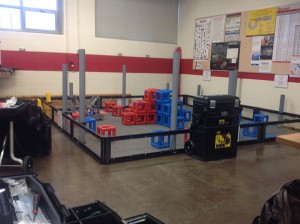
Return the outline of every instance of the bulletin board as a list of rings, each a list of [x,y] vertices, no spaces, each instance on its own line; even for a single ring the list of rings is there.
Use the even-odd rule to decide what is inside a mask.
[[[193,69],[198,70],[212,69],[211,64],[212,54],[211,56],[212,44],[218,42],[231,42],[238,41],[240,42],[238,71],[242,72],[265,73],[273,73],[288,74],[296,77],[300,77],[300,3],[296,3],[290,5],[244,12],[228,15],[224,15],[206,18],[196,19],[195,23]],[[224,36],[217,41],[211,37],[217,35],[215,34]],[[276,17],[276,23],[272,22],[273,17]],[[220,27],[225,26],[223,34]],[[256,32],[253,28],[256,28],[260,31]],[[218,25],[212,26],[212,22]],[[260,23],[263,28],[259,27]]]

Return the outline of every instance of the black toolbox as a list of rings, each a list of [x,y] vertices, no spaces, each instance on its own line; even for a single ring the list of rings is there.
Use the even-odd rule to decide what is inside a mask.
[[[69,215],[69,211],[61,204],[57,198],[53,189],[50,184],[40,182],[36,177],[36,174],[25,174],[12,176],[2,177],[0,179],[0,192],[7,192],[1,196],[7,197],[10,202],[8,205],[0,204],[0,223],[10,224],[14,223],[18,223],[23,220],[25,224],[26,223],[32,223],[34,219],[36,223],[43,223],[60,224],[65,223],[66,217],[70,216]],[[38,209],[38,212],[35,218],[32,211],[33,209],[33,195],[39,195],[40,197]]]
[[[24,100],[22,101],[18,101],[15,106],[13,106],[10,108],[0,108],[0,142],[2,146],[2,144],[6,135],[8,134],[9,130],[9,121],[13,121],[14,131],[14,152],[17,157],[34,156],[46,155],[50,155],[52,150],[51,123],[42,112],[40,108],[35,100]],[[8,156],[9,148],[9,144],[7,144],[5,150],[5,151]]]
[[[121,217],[115,212],[104,204],[98,201],[96,201],[96,202],[85,205],[72,208],[69,209],[70,216],[67,218],[66,223],[69,224],[121,224],[123,223]]]
[[[189,154],[204,161],[214,160],[235,157],[237,152],[237,143],[239,127],[239,119],[241,110],[240,101],[238,97],[227,95],[218,95],[214,96],[204,96],[196,97],[193,102],[193,113],[192,122],[190,130],[190,140],[185,143],[185,151]]]
[[[164,223],[147,213],[129,218],[123,220],[115,211],[99,201],[67,209],[64,205],[61,204],[57,198],[53,189],[50,184],[40,182],[35,173],[1,177],[0,178],[0,224],[29,223],[56,224],[138,224],[162,224]],[[33,208],[33,196],[37,194],[40,195],[40,201],[37,214],[34,223]]]
[[[151,215],[147,213],[145,213],[140,215],[139,215],[125,219],[124,222],[127,224],[165,224]]]

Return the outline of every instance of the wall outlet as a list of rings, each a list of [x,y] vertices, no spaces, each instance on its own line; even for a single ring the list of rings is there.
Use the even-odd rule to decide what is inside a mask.
[[[122,56],[123,54],[122,53],[118,53],[118,56]]]
[[[25,48],[23,47],[21,47],[20,46],[19,51],[25,52]]]

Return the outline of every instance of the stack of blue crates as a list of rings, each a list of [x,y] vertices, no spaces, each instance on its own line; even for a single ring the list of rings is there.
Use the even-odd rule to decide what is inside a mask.
[[[156,99],[156,123],[170,128],[171,126],[171,90],[167,89],[163,90],[157,90],[155,95]],[[186,115],[185,114],[183,108],[183,102],[182,100],[178,100],[178,108],[177,125],[177,129],[183,129],[184,127],[184,123]]]

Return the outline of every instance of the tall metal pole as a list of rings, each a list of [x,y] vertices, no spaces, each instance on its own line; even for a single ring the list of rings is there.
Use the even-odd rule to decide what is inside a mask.
[[[178,92],[179,74],[180,57],[180,53],[179,52],[175,52],[173,56],[173,70],[172,89],[172,97],[171,116],[171,130],[176,130],[177,128],[177,118]],[[176,149],[176,135],[172,135],[174,136],[171,136],[171,148],[172,150]]]
[[[201,95],[200,91],[201,93],[201,85],[197,85],[197,96],[200,96]]]
[[[68,108],[68,104],[67,100],[68,96],[68,66],[67,64],[63,64],[62,67],[62,74],[63,78],[62,83],[62,95],[63,107],[62,112],[65,113],[67,112]]]
[[[285,99],[285,95],[283,94],[281,95],[280,96],[280,101],[279,110],[278,121],[282,121],[283,119],[284,105]]]
[[[228,95],[236,96],[236,92],[237,84],[238,73],[237,70],[232,70],[234,71],[229,71],[228,89]]]
[[[126,65],[123,65],[122,69],[123,73],[122,84],[122,105],[125,106],[126,106],[126,97],[125,99],[126,95]]]
[[[76,107],[75,100],[73,93],[73,84],[71,81],[69,84],[69,90],[70,104],[70,108],[72,113],[76,111]]]
[[[83,123],[85,120],[85,97],[86,99],[85,92],[85,51],[84,49],[80,49],[78,50],[79,58],[79,109],[80,115],[79,119],[80,123]],[[85,143],[85,131],[82,129],[80,129],[80,134],[79,138],[82,143]]]
[[[166,83],[166,89],[169,89],[169,83]]]

